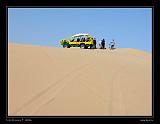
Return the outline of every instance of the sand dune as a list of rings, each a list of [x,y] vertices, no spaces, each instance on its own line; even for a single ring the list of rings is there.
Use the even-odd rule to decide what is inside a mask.
[[[32,116],[36,115],[65,116],[72,116],[70,115],[79,116],[130,116],[148,116],[152,115],[152,58],[151,54],[141,51],[129,48],[125,49],[117,49],[110,51],[109,49],[103,50],[98,49],[94,50],[75,48],[66,49],[60,48],[27,45],[13,44],[9,44],[8,47],[8,115],[26,115]]]

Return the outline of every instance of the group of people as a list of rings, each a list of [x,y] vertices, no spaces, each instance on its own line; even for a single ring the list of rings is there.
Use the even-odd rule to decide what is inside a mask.
[[[103,39],[99,41],[99,48],[102,49],[106,49],[105,46],[105,40]],[[115,49],[115,42],[113,38],[112,40],[109,44],[109,49],[111,50]]]

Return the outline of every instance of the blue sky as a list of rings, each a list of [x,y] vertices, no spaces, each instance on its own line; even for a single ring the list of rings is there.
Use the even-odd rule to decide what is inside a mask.
[[[152,50],[152,8],[8,8],[8,41],[16,43],[25,44],[41,45],[46,46],[63,47],[59,44],[59,40],[63,39],[75,34],[80,33],[87,33],[95,37],[98,41],[104,38],[106,42],[106,47],[108,47],[109,42],[114,38],[116,42],[116,48],[133,48],[149,52],[153,51]]]

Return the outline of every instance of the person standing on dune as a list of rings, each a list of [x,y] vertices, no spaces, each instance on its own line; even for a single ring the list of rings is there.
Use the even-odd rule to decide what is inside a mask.
[[[102,40],[100,40],[99,43],[99,48],[102,49]]]
[[[105,41],[106,40],[102,39],[102,49],[105,49]]]
[[[113,38],[109,45],[110,50],[113,50],[115,45],[115,42]]]

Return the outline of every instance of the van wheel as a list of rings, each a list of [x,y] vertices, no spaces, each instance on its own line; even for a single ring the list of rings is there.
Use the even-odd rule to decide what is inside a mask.
[[[65,43],[63,46],[63,48],[67,48],[68,47]]]
[[[70,48],[70,46],[67,46],[67,48]]]
[[[80,48],[85,49],[86,48],[85,44],[81,44],[80,47]]]

